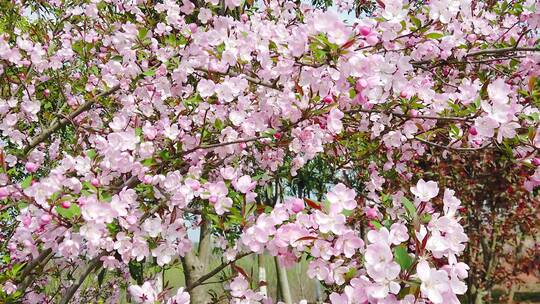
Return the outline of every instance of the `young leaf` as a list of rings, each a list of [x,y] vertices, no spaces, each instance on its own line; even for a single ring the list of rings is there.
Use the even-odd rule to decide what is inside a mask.
[[[24,189],[28,188],[31,184],[33,177],[34,176],[30,175],[26,177],[21,183],[21,188]]]
[[[321,210],[322,210],[322,208],[320,204],[310,199],[306,198],[304,198],[304,202],[309,206],[314,209]]]
[[[404,197],[402,198],[402,202],[406,210],[409,215],[409,216],[414,217],[417,215],[417,211],[415,206],[414,205],[411,201]]]
[[[409,254],[408,255],[407,248],[403,245],[401,245],[394,248],[394,254],[396,261],[400,266],[403,270],[405,270],[409,268],[412,264],[413,260]]]
[[[439,39],[445,36],[443,35],[445,34],[441,33],[434,32],[426,34],[426,38],[431,39]]]

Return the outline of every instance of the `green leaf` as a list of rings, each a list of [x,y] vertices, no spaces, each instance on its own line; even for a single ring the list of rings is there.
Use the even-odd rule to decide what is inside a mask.
[[[98,286],[101,287],[105,277],[106,269],[104,269],[106,268],[102,269],[98,275]]]
[[[405,270],[409,268],[413,264],[413,260],[409,254],[408,253],[407,248],[403,245],[401,245],[394,248],[394,254],[396,261],[400,266],[403,270]]]
[[[382,224],[377,221],[373,220],[369,222],[378,230],[382,228],[383,227]]]
[[[138,285],[142,285],[144,281],[143,270],[143,266],[141,262],[133,261],[134,260],[130,261],[128,265],[130,274],[132,278],[136,281]]]
[[[56,209],[58,214],[63,217],[69,219],[73,219],[71,218],[77,217],[81,215],[81,211],[79,206],[76,204],[71,204],[69,208],[64,208],[60,206],[57,206]]]
[[[86,154],[90,159],[94,159],[97,154],[95,150],[93,149],[91,149],[87,151]]]
[[[30,175],[26,177],[25,178],[21,183],[21,188],[24,189],[28,188],[31,184],[33,177],[34,176]]]
[[[152,69],[148,70],[142,73],[145,76],[154,76],[156,74],[156,70],[155,69]]]
[[[402,198],[402,202],[406,210],[409,215],[409,216],[414,217],[417,215],[417,211],[415,206],[414,205],[411,201],[404,197]]]
[[[144,40],[144,37],[145,39],[147,35],[149,30],[148,28],[140,28],[138,33],[138,37],[140,40]]]
[[[416,27],[417,29],[421,27],[421,25],[422,25],[420,20],[417,18],[413,16],[411,16],[411,20]]]
[[[431,33],[426,34],[426,38],[431,39],[439,39],[445,36],[444,35],[443,33],[433,32]]]

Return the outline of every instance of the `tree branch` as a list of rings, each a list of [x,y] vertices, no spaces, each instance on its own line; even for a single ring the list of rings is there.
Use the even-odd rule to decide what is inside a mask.
[[[88,275],[90,275],[95,269],[99,269],[102,265],[101,258],[103,256],[107,253],[102,251],[99,255],[92,259],[76,282],[70,286],[62,298],[59,303],[62,304],[68,304],[71,299],[74,295],[78,289],[83,283]]]
[[[414,119],[428,119],[446,121],[459,121],[472,122],[473,120],[472,118],[464,117],[437,116],[422,115],[418,115],[414,116],[409,114],[394,112],[388,112],[379,110],[369,109],[353,109],[355,110],[346,111],[347,114],[353,114],[358,112],[367,113],[375,113],[382,114],[391,115],[399,117]]]
[[[110,89],[97,95],[92,99],[86,102],[80,106],[72,112],[67,116],[52,124],[49,128],[43,131],[37,136],[25,147],[23,151],[24,155],[26,155],[42,142],[46,140],[54,132],[70,123],[70,121],[74,119],[79,115],[90,108],[94,104],[96,103],[99,98],[106,97],[114,93],[120,89],[120,85],[116,85]]]
[[[220,265],[210,272],[205,275],[201,276],[201,277],[191,284],[187,286],[185,290],[189,292],[189,291],[205,282],[207,280],[214,276],[227,267],[241,258],[251,254],[253,252],[245,252],[247,253],[242,253],[238,255],[237,255],[235,259],[229,262],[225,262]]]

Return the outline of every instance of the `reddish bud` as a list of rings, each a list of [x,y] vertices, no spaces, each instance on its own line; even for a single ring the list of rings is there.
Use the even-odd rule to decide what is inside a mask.
[[[305,207],[304,202],[300,199],[294,199],[292,202],[291,210],[295,213],[298,213],[302,211]]]
[[[39,166],[36,164],[32,162],[27,162],[25,165],[26,170],[31,173],[32,173],[36,172]]]
[[[93,178],[91,181],[91,185],[95,187],[98,187],[100,184],[99,180],[97,178]]]
[[[407,93],[405,91],[401,91],[400,93],[400,97],[403,98],[407,98]]]
[[[334,102],[334,100],[332,96],[329,95],[323,98],[323,102],[326,104],[330,104]]]
[[[371,32],[371,28],[370,28],[366,26],[362,26],[361,28],[360,26],[359,33],[363,36],[368,36]]]
[[[414,109],[410,110],[410,116],[413,117],[417,117],[418,115],[418,111]]]
[[[478,133],[477,129],[473,126],[473,128],[472,126],[469,130],[469,132],[472,136],[476,136]]]
[[[370,219],[378,218],[377,217],[378,214],[376,208],[369,208],[366,212],[366,216]]]
[[[532,164],[536,166],[540,166],[540,158],[533,158],[532,160]]]
[[[29,227],[30,226],[32,221],[31,217],[27,216],[23,218],[22,222],[25,227]]]
[[[64,201],[61,203],[61,207],[65,209],[66,209],[70,208],[71,204],[72,203],[68,201]]]
[[[279,132],[276,132],[273,136],[276,140],[280,140],[282,136],[283,135]]]
[[[368,84],[366,80],[364,79],[360,79],[356,82],[355,89],[360,92],[361,91],[366,88]]]
[[[40,219],[42,224],[44,225],[49,223],[51,221],[52,217],[48,214],[43,214]]]
[[[9,188],[4,187],[2,188],[0,188],[0,199],[4,199],[8,197],[10,193],[8,189]]]
[[[49,89],[45,89],[43,93],[46,98],[50,96],[50,90]]]

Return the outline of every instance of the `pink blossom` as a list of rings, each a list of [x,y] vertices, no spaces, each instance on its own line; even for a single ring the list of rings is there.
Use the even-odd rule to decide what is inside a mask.
[[[411,192],[421,201],[428,201],[437,196],[439,191],[438,184],[434,181],[427,181],[427,182],[422,179],[420,179],[417,183],[417,185],[413,187],[410,188]]]
[[[142,286],[134,285],[129,286],[128,290],[133,301],[137,303],[148,304],[152,304],[156,301],[157,297],[157,293],[151,283],[147,281]]]

